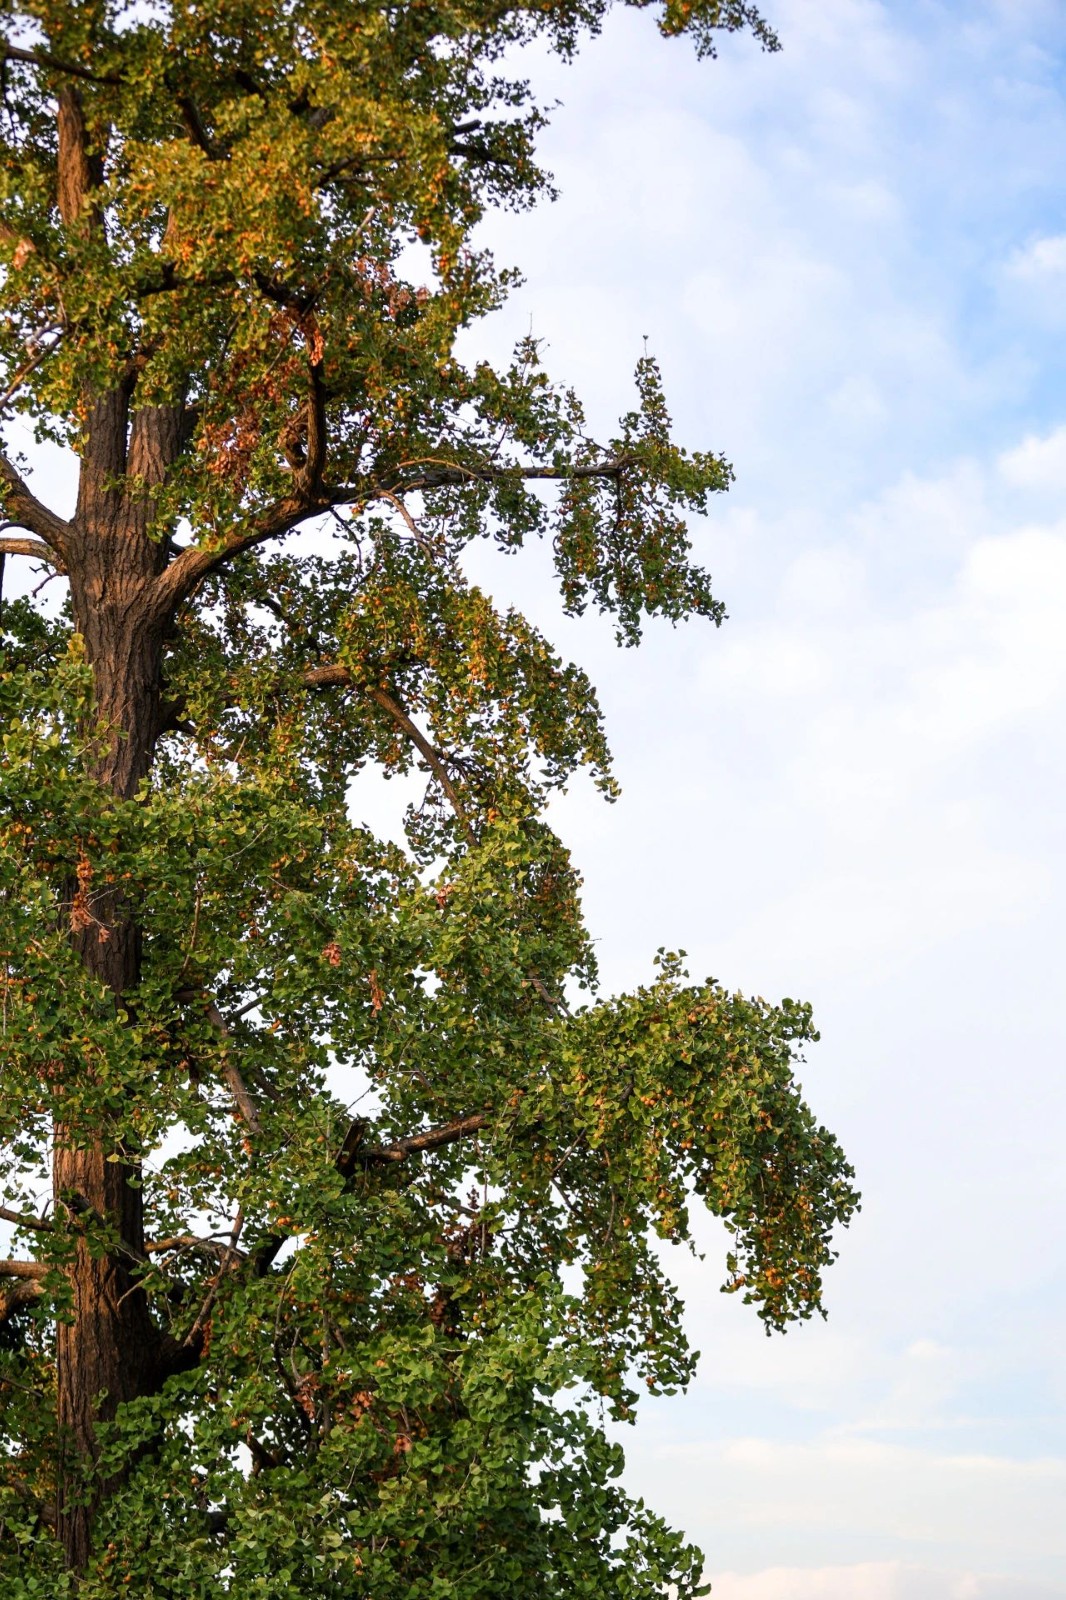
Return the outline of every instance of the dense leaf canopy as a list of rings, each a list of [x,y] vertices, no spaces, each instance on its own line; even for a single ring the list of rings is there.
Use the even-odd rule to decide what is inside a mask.
[[[545,186],[532,149],[542,114],[513,70],[518,46],[538,36],[566,55],[603,20],[603,4],[471,0],[455,5],[254,0],[124,5],[5,5],[0,335],[9,406],[80,456],[79,510],[67,521],[5,460],[8,557],[34,552],[71,587],[68,606],[8,597],[2,615],[0,874],[0,1175],[19,1260],[0,1263],[0,1540],[5,1600],[66,1593],[264,1600],[690,1595],[700,1583],[700,1556],[622,1489],[603,1417],[631,1418],[638,1392],[677,1389],[693,1370],[658,1241],[688,1241],[691,1207],[708,1206],[732,1231],[727,1278],[773,1330],[819,1310],[833,1231],[855,1208],[850,1167],[801,1099],[794,1069],[812,1028],[809,1010],[690,983],[677,957],[663,954],[646,988],[601,999],[574,866],[543,815],[551,793],[585,770],[610,798],[615,789],[594,689],[519,613],[499,611],[463,572],[470,543],[551,540],[565,610],[606,610],[631,644],[647,616],[722,618],[705,573],[691,562],[688,519],[730,482],[726,462],[675,445],[654,362],[639,361],[635,405],[610,439],[591,438],[576,397],[551,385],[529,341],[505,371],[457,359],[456,336],[500,302],[510,280],[472,240],[487,206],[529,203]],[[57,1347],[82,1318],[85,1262],[114,1263],[158,1338],[150,1370],[120,1405],[98,1395],[93,1450],[79,1455],[56,1411]],[[151,728],[138,731],[93,629],[108,608],[159,639]],[[368,766],[427,777],[402,850],[352,822],[351,781]],[[45,1204],[58,1147],[103,1151],[143,1206],[143,1233],[60,1182]],[[667,0],[657,23],[709,52],[717,29],[772,33],[740,0]],[[92,1554],[72,1573],[55,1529],[79,1497],[92,1509]],[[106,953],[128,943],[135,980],[108,980]]]

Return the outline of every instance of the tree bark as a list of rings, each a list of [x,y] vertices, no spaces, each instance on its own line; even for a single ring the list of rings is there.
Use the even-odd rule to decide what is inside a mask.
[[[153,495],[180,449],[180,407],[147,407],[130,415],[128,391],[118,387],[91,405],[83,449],[69,573],[74,620],[94,676],[94,720],[103,733],[91,760],[95,779],[115,799],[130,799],[149,771],[159,727],[164,618],[157,613],[156,588],[165,560],[165,542],[152,527]],[[86,1477],[97,1457],[97,1425],[112,1420],[121,1404],[155,1389],[160,1379],[161,1338],[134,1273],[144,1254],[143,1205],[138,1160],[106,1126],[58,1125],[55,1131],[53,1176],[56,1205],[87,1229],[105,1229],[112,1243],[106,1253],[92,1253],[86,1239],[79,1239],[69,1271],[73,1312],[57,1333],[58,1420],[65,1456],[58,1490],[57,1527],[70,1569],[83,1572],[91,1558],[95,1513],[114,1484]],[[140,931],[115,890],[84,895],[70,935],[89,975],[112,993],[119,1020],[140,979]],[[72,1058],[69,1071],[85,1070]]]

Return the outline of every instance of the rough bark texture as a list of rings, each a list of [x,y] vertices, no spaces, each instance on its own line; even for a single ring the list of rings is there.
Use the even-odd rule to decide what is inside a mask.
[[[130,415],[128,392],[120,387],[96,399],[89,407],[69,568],[74,619],[94,675],[96,717],[106,725],[94,776],[116,798],[132,797],[149,769],[159,726],[163,629],[166,621],[157,603],[157,581],[165,559],[164,541],[152,527],[153,489],[162,483],[180,448],[179,406],[144,408]],[[117,1244],[107,1255],[95,1255],[80,1241],[71,1266],[72,1318],[57,1329],[58,1419],[69,1456],[65,1481],[60,1483],[57,1525],[72,1570],[84,1570],[91,1552],[94,1514],[109,1485],[100,1481],[88,1503],[75,1492],[80,1470],[96,1457],[96,1425],[113,1417],[120,1404],[153,1390],[162,1375],[160,1337],[134,1275],[144,1252],[143,1207],[137,1165],[98,1128],[90,1138],[71,1126],[56,1128],[54,1183],[56,1203],[71,1214],[101,1219]],[[117,1006],[139,981],[139,931],[116,894],[93,896],[72,937],[88,972],[113,994]]]

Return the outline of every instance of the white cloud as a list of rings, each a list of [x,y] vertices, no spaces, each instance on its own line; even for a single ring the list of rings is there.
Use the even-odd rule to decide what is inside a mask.
[[[1031,435],[999,457],[998,470],[1004,481],[1012,487],[1026,491],[1052,494],[1060,497],[1066,490],[1066,426],[1061,426],[1044,435]]]
[[[1066,276],[1066,235],[1060,234],[1032,240],[1028,245],[1013,252],[1006,264],[1005,271],[1007,276],[1026,284],[1043,283],[1050,279],[1058,283]]]
[[[776,1567],[745,1575],[726,1572],[714,1578],[713,1600],[1060,1600],[1066,1589],[999,1576],[939,1571],[894,1561],[818,1568]]]

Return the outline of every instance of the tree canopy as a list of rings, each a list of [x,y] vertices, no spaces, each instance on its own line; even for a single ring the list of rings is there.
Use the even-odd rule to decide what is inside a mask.
[[[820,1309],[833,1232],[856,1208],[851,1167],[803,1101],[794,1071],[813,1029],[809,1008],[693,983],[669,953],[635,994],[601,997],[574,866],[544,817],[550,794],[584,771],[611,798],[616,792],[594,687],[517,611],[502,612],[466,575],[470,545],[551,541],[564,610],[608,612],[628,645],[649,617],[722,619],[723,609],[691,555],[689,520],[731,481],[726,461],[675,444],[655,362],[637,363],[635,400],[611,437],[593,438],[575,395],[551,382],[531,340],[505,369],[458,359],[456,337],[501,302],[512,280],[473,239],[488,207],[529,204],[548,186],[534,155],[543,114],[514,65],[534,37],[566,56],[603,22],[603,3],[277,1],[40,3],[4,6],[0,326],[5,408],[78,458],[77,508],[63,516],[11,452],[0,461],[0,559],[36,558],[64,589],[5,599],[0,624],[0,1035],[0,1216],[13,1228],[13,1258],[0,1263],[0,1547],[6,1596],[427,1600],[695,1594],[702,1560],[657,1514],[626,1496],[604,1417],[631,1418],[639,1392],[681,1388],[694,1367],[657,1241],[689,1241],[691,1207],[707,1206],[732,1233],[726,1280],[774,1330]],[[356,825],[348,803],[353,777],[370,766],[426,776],[402,849]],[[657,25],[709,54],[720,29],[777,41],[754,8],[737,0],[666,0]]]

